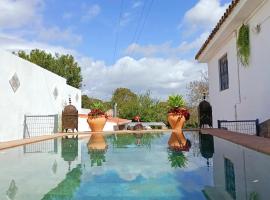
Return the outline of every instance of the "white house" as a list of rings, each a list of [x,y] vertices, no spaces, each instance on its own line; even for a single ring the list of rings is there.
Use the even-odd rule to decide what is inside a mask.
[[[39,115],[56,115],[60,116],[65,105],[71,100],[72,104],[77,108],[80,114],[81,104],[81,91],[78,89],[70,86],[66,84],[66,79],[63,78],[51,72],[6,51],[0,49],[0,130],[0,142],[18,139],[23,139],[26,127],[25,124],[25,116]],[[38,129],[44,128],[37,118],[37,120],[31,123],[37,124],[40,123],[39,126],[34,128]],[[49,119],[45,122],[51,126]],[[31,131],[30,126],[27,131]],[[53,129],[53,127],[48,127],[48,129]]]
[[[212,106],[213,114],[213,126],[217,128],[217,120],[253,120],[258,118],[260,123],[263,123],[270,119],[270,0],[233,0],[229,7],[195,57],[199,62],[208,64],[210,102]],[[243,67],[237,55],[237,41],[239,29],[243,24],[248,24],[250,28],[250,48],[251,52],[249,66]]]

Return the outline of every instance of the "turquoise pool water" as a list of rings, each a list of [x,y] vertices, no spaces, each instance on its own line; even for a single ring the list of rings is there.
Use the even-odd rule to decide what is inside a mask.
[[[268,187],[269,179],[270,160],[268,155],[262,154],[221,139],[206,135],[200,135],[196,132],[184,133],[191,140],[192,146],[188,152],[176,153],[167,150],[167,142],[171,133],[159,134],[145,134],[140,138],[130,135],[111,135],[106,137],[108,147],[107,151],[97,152],[89,152],[87,145],[88,138],[79,140],[75,139],[59,139],[42,142],[6,150],[0,152],[0,199],[19,199],[26,200],[49,199],[53,200],[72,199],[146,199],[207,199],[206,195],[209,199],[248,199],[260,197],[259,199],[269,199],[270,195]]]

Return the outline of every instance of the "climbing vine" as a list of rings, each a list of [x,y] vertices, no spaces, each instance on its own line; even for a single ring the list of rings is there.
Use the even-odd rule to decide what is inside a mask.
[[[247,67],[249,65],[250,51],[250,47],[249,30],[249,26],[244,24],[240,27],[237,41],[238,55],[240,60],[243,65],[243,66]]]

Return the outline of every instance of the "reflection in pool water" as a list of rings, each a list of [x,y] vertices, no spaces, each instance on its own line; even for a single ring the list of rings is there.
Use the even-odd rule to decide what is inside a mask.
[[[168,146],[169,134],[110,135],[105,138],[108,148],[104,151],[90,152],[88,139],[82,140],[59,139],[51,142],[43,142],[3,151],[0,155],[0,175],[1,179],[0,190],[0,199],[59,199],[151,199],[206,199],[205,195],[210,199],[242,199],[247,200],[251,198],[268,199],[270,192],[267,188],[269,184],[268,170],[270,166],[270,159],[268,155],[262,154],[221,139],[193,132],[185,134],[192,144],[189,151],[169,151]]]

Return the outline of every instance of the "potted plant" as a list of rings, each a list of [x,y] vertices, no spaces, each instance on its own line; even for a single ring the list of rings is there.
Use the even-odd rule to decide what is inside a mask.
[[[187,109],[185,107],[184,109],[185,103],[185,102],[182,96],[180,95],[170,95],[168,101],[169,110],[168,113],[168,121],[172,129],[178,130],[182,130],[183,127],[185,122],[188,120],[189,120],[190,115]]]
[[[189,146],[188,142],[183,133],[182,129],[186,121],[189,119],[190,115],[188,111],[184,106],[185,106],[185,102],[182,96],[180,95],[170,95],[168,101],[169,110],[168,113],[168,121],[173,130],[173,131],[170,138],[168,142],[170,148],[178,149],[179,150],[184,149],[182,150],[186,149],[186,146]]]
[[[103,104],[99,102],[95,102],[97,103],[94,103],[91,110],[88,114],[88,118],[87,121],[92,132],[102,132],[107,120],[107,115],[105,113],[103,109]]]

